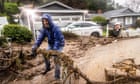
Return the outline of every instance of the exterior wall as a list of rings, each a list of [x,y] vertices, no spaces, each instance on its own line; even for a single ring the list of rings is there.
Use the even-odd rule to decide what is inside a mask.
[[[82,13],[49,13],[45,12],[41,13],[37,18],[39,19],[34,21],[38,21],[42,20],[40,19],[42,14],[46,13],[51,15],[53,20],[58,23],[58,22],[63,23],[61,22],[66,22],[70,21],[68,22],[73,21],[80,21],[84,20],[84,17]]]

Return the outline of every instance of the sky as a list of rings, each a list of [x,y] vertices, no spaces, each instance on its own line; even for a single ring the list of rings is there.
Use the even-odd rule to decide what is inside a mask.
[[[120,4],[121,5],[125,7],[128,7],[129,4],[129,8],[130,8],[136,12],[140,12],[140,0],[134,0],[135,2],[133,4],[132,0],[114,0],[115,2]]]

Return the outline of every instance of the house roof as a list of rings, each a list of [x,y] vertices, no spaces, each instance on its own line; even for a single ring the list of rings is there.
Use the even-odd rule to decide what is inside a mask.
[[[86,19],[90,19],[97,16],[102,16],[106,18],[107,19],[113,18],[114,17],[118,17],[131,16],[140,16],[140,13],[135,12],[128,8],[124,8],[120,9],[108,11],[102,14],[88,14],[86,17]]]
[[[51,2],[41,6],[37,7],[37,9],[41,9],[47,7],[54,5],[57,5],[65,8],[66,9],[73,10],[73,8],[62,3],[58,1],[53,1]]]
[[[73,8],[62,3],[58,1],[53,1],[51,2],[46,4],[35,8],[35,11],[38,12],[42,12],[55,13],[82,13],[83,14],[88,13],[88,10],[82,10]]]
[[[104,13],[104,16],[109,19],[109,18],[113,17],[117,17],[128,16],[135,16],[140,15],[140,14],[135,12],[128,8],[123,8],[121,9],[109,11]]]

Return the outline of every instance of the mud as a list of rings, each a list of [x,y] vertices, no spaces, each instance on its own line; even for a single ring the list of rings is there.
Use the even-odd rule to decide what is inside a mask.
[[[68,40],[66,41],[66,45],[63,52],[67,55],[71,57],[70,58],[74,60],[76,65],[87,75],[90,79],[100,81],[104,81],[104,73],[103,68],[104,70],[105,66],[112,66],[109,64],[112,64],[114,60],[115,59],[120,59],[119,57],[125,58],[123,57],[125,57],[123,53],[126,52],[127,52],[130,54],[126,56],[134,55],[133,54],[131,55],[130,52],[139,54],[138,52],[133,52],[129,49],[136,49],[136,51],[139,51],[139,49],[131,46],[134,45],[130,43],[134,41],[137,42],[133,44],[136,44],[140,42],[135,41],[135,39],[130,38],[128,39],[132,39],[132,41],[130,40],[124,41],[128,44],[130,44],[131,48],[127,47],[127,51],[122,49],[118,49],[118,47],[124,48],[125,50],[125,46],[129,46],[127,45],[122,45],[126,43],[124,43],[120,41],[124,40],[129,38],[102,38],[86,37],[81,37],[80,39],[72,40]],[[45,64],[44,66],[43,57],[41,56],[39,56],[34,59],[30,60],[26,60],[26,62],[24,65],[23,63],[24,69],[22,72],[28,75],[31,74],[32,77],[30,78],[16,76],[19,75],[11,71],[8,71],[10,75],[14,77],[8,79],[7,74],[5,77],[5,73],[1,72],[3,73],[0,78],[0,82],[4,84],[25,84],[49,84],[50,81],[54,80],[53,73],[54,72],[53,69],[48,73],[46,75],[42,75],[40,74],[44,69]],[[31,46],[33,45],[33,41],[32,43],[26,44],[25,45],[13,44],[13,48],[17,48],[20,49],[20,47],[23,47],[24,51],[25,50],[31,51]],[[44,43],[39,47],[43,49],[46,48],[47,44],[46,42],[42,42]],[[118,53],[116,52],[119,52],[119,56],[117,57]],[[111,45],[115,47],[108,46]],[[114,54],[116,58],[113,58],[114,56]],[[54,66],[52,65],[51,67],[53,68]],[[117,43],[117,47],[116,45]]]

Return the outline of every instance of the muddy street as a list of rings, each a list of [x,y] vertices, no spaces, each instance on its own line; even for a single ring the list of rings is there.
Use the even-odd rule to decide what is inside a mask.
[[[116,41],[111,44],[109,44],[104,46],[100,46],[94,47],[90,49],[87,51],[85,56],[84,57],[77,60],[76,61],[78,65],[81,69],[90,79],[98,81],[104,81],[105,79],[104,72],[104,68],[109,67],[114,63],[120,61],[124,59],[130,58],[134,58],[134,59],[136,63],[136,64],[140,64],[140,51],[139,53],[140,49],[140,38],[134,38],[136,39],[125,40],[117,42]]]

